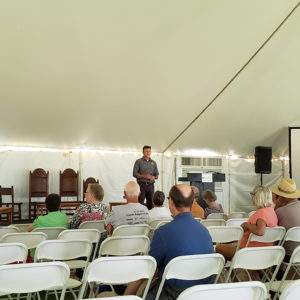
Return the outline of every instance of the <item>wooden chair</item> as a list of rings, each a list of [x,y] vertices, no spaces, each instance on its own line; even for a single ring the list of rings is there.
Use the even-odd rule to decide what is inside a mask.
[[[92,177],[89,177],[85,180],[83,180],[83,194],[82,201],[84,201],[85,197],[84,198],[84,193],[86,192],[88,185],[89,184],[91,183],[92,184],[96,183],[99,184],[99,179],[96,180],[96,179]]]
[[[60,170],[60,196],[63,197],[75,197],[77,202],[78,200],[79,202],[79,191],[78,187],[79,179],[79,174],[78,170],[77,173],[72,169],[68,168],[62,172]]]
[[[36,217],[36,208],[37,202],[32,202],[32,198],[34,198],[47,197],[49,193],[49,171],[46,172],[43,168],[38,168],[33,171],[34,172],[29,171],[29,219],[35,219]]]
[[[10,188],[2,188],[0,185],[0,195],[3,200],[2,196],[11,196],[11,202],[3,203],[2,201],[1,206],[12,207],[12,218],[15,219],[20,220],[22,219],[21,214],[21,205],[24,203],[20,202],[16,203],[14,201],[14,189],[12,185]],[[17,207],[17,210],[15,210],[15,207]]]

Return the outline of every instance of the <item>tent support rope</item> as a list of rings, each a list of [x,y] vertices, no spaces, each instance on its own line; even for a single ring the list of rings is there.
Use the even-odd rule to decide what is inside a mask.
[[[264,47],[284,24],[300,5],[300,0],[296,5],[284,19],[271,34],[265,41],[255,52],[248,60],[240,69],[228,82],[218,93],[208,104],[187,126],[178,134],[175,138],[162,152],[163,153],[167,151],[188,129],[195,123],[204,112],[208,109],[231,84],[247,66]]]

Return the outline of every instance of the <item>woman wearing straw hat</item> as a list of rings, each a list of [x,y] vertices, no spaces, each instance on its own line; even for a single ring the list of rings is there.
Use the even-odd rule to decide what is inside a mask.
[[[275,211],[277,215],[278,219],[278,225],[286,228],[287,231],[290,227],[300,226],[300,203],[298,199],[300,196],[300,191],[296,187],[295,181],[290,178],[282,178],[278,185],[272,187],[272,198],[275,205]],[[300,243],[292,242],[287,242],[283,245],[286,251],[286,257],[291,256],[293,251]]]

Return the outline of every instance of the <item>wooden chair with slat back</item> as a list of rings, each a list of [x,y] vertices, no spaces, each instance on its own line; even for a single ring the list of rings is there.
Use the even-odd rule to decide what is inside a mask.
[[[14,189],[12,185],[10,188],[5,188],[0,186],[0,195],[2,199],[2,201],[1,206],[12,207],[12,211],[13,211],[12,215],[12,219],[20,220],[22,219],[21,210],[22,202],[17,202],[19,203],[14,202]],[[1,196],[11,196],[11,202],[3,202],[3,197]],[[17,210],[15,210],[15,207],[17,207]]]
[[[49,193],[49,171],[46,172],[43,168],[38,168],[33,171],[34,172],[29,171],[29,219],[35,219],[36,217],[36,208],[37,202],[33,202],[31,198],[36,198],[47,197]]]
[[[75,197],[77,202],[78,200],[79,202],[79,190],[78,186],[79,180],[79,174],[78,170],[76,173],[73,169],[67,168],[69,169],[65,169],[62,173],[60,170],[60,196],[63,197]]]
[[[99,179],[96,180],[96,179],[92,177],[89,177],[85,180],[83,180],[83,195],[82,200],[83,202],[85,198],[84,195],[87,189],[88,185],[89,184],[91,183],[92,184],[96,183],[99,184]]]

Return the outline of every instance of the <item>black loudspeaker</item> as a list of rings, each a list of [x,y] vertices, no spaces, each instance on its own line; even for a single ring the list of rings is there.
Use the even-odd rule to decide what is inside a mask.
[[[271,161],[272,157],[272,147],[266,147],[258,146],[256,147],[255,148],[255,172],[257,173],[270,174],[272,170],[272,165]]]

